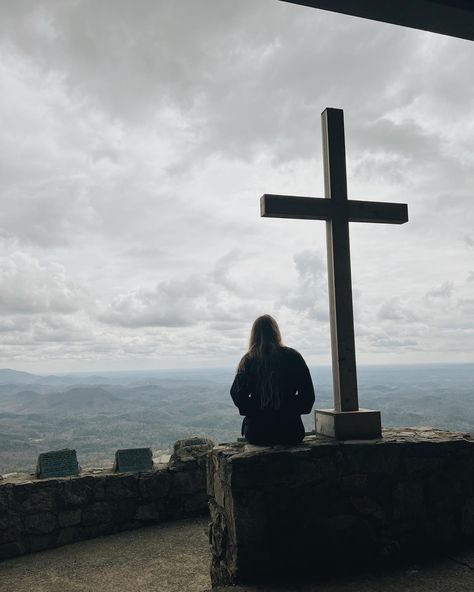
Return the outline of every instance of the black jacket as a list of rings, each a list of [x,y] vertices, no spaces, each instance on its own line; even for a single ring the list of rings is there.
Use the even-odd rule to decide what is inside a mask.
[[[279,350],[275,368],[279,387],[280,399],[280,408],[277,410],[261,409],[258,393],[256,391],[256,360],[245,356],[243,367],[236,375],[230,391],[234,404],[238,407],[240,414],[245,416],[242,431],[248,439],[254,443],[271,444],[281,442],[300,441],[304,436],[304,430],[300,415],[310,413],[315,400],[314,388],[309,370],[301,354],[292,348],[282,346]]]

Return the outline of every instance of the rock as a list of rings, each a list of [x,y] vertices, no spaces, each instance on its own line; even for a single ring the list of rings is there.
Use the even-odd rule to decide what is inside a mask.
[[[202,466],[205,464],[207,456],[214,446],[214,443],[211,439],[195,437],[193,438],[179,440],[175,442],[173,451],[169,463],[170,470],[190,470],[198,465]]]
[[[30,537],[29,542],[29,552],[38,552],[56,546],[56,538],[51,534],[45,534],[41,535],[35,535]]]
[[[183,496],[187,496],[195,493],[199,491],[205,492],[206,484],[206,476],[203,470],[196,469],[194,470],[178,472],[172,476],[172,485],[170,495],[177,498]]]
[[[401,522],[410,521],[420,518],[425,514],[426,510],[424,503],[423,492],[423,488],[421,482],[413,481],[399,483],[393,494],[393,515],[396,520]]]
[[[49,511],[53,512],[55,510],[58,490],[57,485],[53,482],[50,481],[46,483],[36,482],[28,483],[20,485],[16,491],[15,499],[21,504],[22,513],[32,513],[40,511]]]
[[[139,506],[136,511],[136,515],[135,515],[137,519],[143,522],[153,523],[158,521],[160,517],[160,510],[155,503],[150,503]]]
[[[140,497],[147,500],[150,499],[160,499],[166,497],[170,489],[171,476],[169,471],[166,469],[164,470],[159,470],[142,475],[139,481],[139,489]]]
[[[5,544],[0,544],[0,560],[7,559],[21,555],[25,552],[23,545],[16,542],[12,542]]]
[[[75,478],[68,480],[63,483],[63,494],[62,498],[63,504],[66,508],[77,506],[83,506],[91,502],[94,497],[94,486],[95,482],[93,477],[84,477],[82,478]]]
[[[5,530],[0,531],[0,545],[12,542],[17,538],[18,533],[14,533],[9,529]]]
[[[113,507],[111,503],[107,502],[96,502],[91,505],[83,509],[82,523],[86,526],[100,524],[109,522],[113,522],[112,521],[114,517]]]
[[[101,536],[105,536],[116,533],[120,530],[119,526],[113,522],[107,522],[98,524],[94,523],[86,525],[82,525],[77,527],[77,535],[80,540],[89,539]]]
[[[162,454],[157,455],[159,456],[154,456],[152,460],[155,466],[160,465],[168,465],[171,455],[166,453]]]
[[[358,513],[367,515],[373,517],[377,519],[383,519],[384,515],[383,511],[379,503],[370,498],[365,496],[359,497],[351,497],[350,500],[351,503]]]
[[[68,545],[80,540],[80,536],[76,527],[72,526],[70,527],[62,528],[57,536],[55,543],[57,547],[58,546]]]
[[[76,525],[81,522],[82,511],[80,507],[76,509],[63,511],[59,512],[58,517],[59,527],[67,527]]]
[[[122,499],[115,502],[114,507],[114,513],[113,518],[116,523],[122,524],[131,520],[135,518],[137,504],[136,499]]]
[[[0,531],[6,530],[9,526],[10,520],[9,522],[9,517],[7,512],[3,513],[3,511],[0,515]]]
[[[12,497],[11,495],[12,487],[5,484],[0,487],[0,513],[2,514],[10,508],[12,504]]]
[[[17,540],[21,536],[22,528],[22,521],[20,516],[12,507],[5,512],[1,514],[0,521],[1,526],[0,531],[0,544],[7,543]]]
[[[130,498],[137,498],[138,480],[138,476],[135,474],[128,474],[122,475],[118,474],[118,475],[111,476],[107,479],[105,487],[105,499]]]
[[[204,514],[208,512],[208,497],[205,491],[199,491],[184,500],[184,514],[187,516],[192,516]]]
[[[54,531],[57,525],[56,515],[47,511],[42,513],[34,514],[26,516],[25,521],[25,532],[29,534],[48,534]]]
[[[462,529],[463,533],[467,536],[474,536],[474,498],[469,498],[465,503],[462,510]]]

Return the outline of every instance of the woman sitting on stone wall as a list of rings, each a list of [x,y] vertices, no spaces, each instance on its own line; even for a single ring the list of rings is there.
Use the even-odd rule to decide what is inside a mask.
[[[293,349],[283,345],[279,328],[275,319],[269,315],[263,315],[255,320],[252,327],[248,351],[240,361],[230,392],[233,400],[241,415],[245,415],[242,426],[242,433],[248,442],[259,445],[294,444],[302,441],[305,433],[300,414],[310,414],[315,399],[314,388],[308,367],[300,353]]]

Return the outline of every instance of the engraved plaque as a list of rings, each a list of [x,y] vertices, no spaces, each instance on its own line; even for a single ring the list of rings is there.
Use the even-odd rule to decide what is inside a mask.
[[[79,467],[75,450],[67,449],[46,452],[39,455],[37,464],[36,473],[37,478],[65,477],[79,474]]]
[[[150,448],[137,448],[133,449],[127,449],[117,450],[115,454],[115,461],[114,468],[116,472],[140,472],[151,471],[153,468],[152,452]]]

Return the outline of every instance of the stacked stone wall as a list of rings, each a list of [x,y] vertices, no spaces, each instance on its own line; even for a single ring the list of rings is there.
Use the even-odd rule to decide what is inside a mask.
[[[275,579],[287,575],[291,578],[305,576],[313,579],[328,571],[378,566],[408,557],[412,559],[421,555],[436,555],[456,546],[474,542],[474,444],[467,435],[428,429],[385,429],[383,440],[340,442],[314,435],[307,437],[301,445],[291,447],[279,446],[265,448],[236,443],[216,446],[209,457],[208,479],[211,513],[212,580],[214,585],[244,584]]]
[[[77,477],[53,478],[44,480],[19,478],[0,481],[0,560],[11,557],[144,526],[208,513],[208,497],[206,491],[206,457],[214,443],[200,439],[190,439],[177,442],[169,463],[150,472],[135,474],[120,474],[105,470],[83,473]]]

